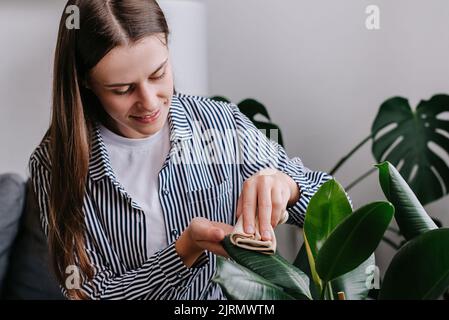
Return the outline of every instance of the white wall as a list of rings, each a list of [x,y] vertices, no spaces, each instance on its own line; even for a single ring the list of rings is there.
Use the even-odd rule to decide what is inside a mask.
[[[299,155],[308,167],[327,171],[348,151],[368,134],[379,105],[387,98],[397,95],[407,96],[414,107],[420,99],[427,99],[435,93],[449,93],[449,2],[445,0],[370,0],[306,0],[202,0],[208,5],[209,19],[209,93],[228,96],[235,102],[252,96],[267,106],[273,119],[282,129],[289,156]],[[0,128],[0,172],[14,171],[24,175],[28,157],[44,133],[49,121],[51,64],[59,17],[65,2],[57,0],[22,1],[2,0],[0,4]],[[369,168],[374,163],[368,144],[336,176],[344,185]],[[356,207],[375,199],[383,199],[375,174],[352,190],[351,195]],[[370,31],[365,28],[365,7],[371,4],[379,5],[381,12],[381,30]],[[427,207],[430,213],[442,219],[445,225],[449,225],[449,196]],[[295,229],[283,227],[294,231],[280,235],[282,252],[289,258],[293,258],[295,250],[285,250],[296,245]],[[393,252],[383,244],[379,249],[378,259],[382,272]]]
[[[287,150],[290,156],[300,156],[306,165],[314,169],[329,170],[345,154],[368,135],[373,120],[381,103],[388,98],[397,95],[409,98],[413,108],[420,99],[427,99],[437,93],[449,93],[449,0],[422,1],[418,0],[346,0],[342,1],[328,0],[223,0],[208,2],[210,15],[209,29],[210,61],[209,73],[211,93],[229,96],[235,103],[249,97],[255,98],[266,105],[272,118],[282,129]],[[357,155],[338,172],[337,178],[345,185],[370,168],[376,162],[370,153],[370,146],[366,145]],[[373,200],[384,198],[377,183],[377,177],[374,173],[371,177],[352,190],[350,194],[356,207]],[[365,8],[372,3],[380,8],[380,30],[366,30],[365,25]],[[442,218],[445,225],[449,225],[449,196],[427,207],[434,216]],[[381,243],[378,258],[382,273],[394,251]],[[283,241],[282,248],[292,259],[293,251],[287,253],[285,249],[287,241]]]
[[[1,130],[0,141],[1,154],[0,161],[0,173],[12,171],[26,177],[28,158],[44,134],[50,120],[52,64],[60,16],[67,0],[0,0],[0,40],[2,44],[0,52],[0,125]],[[177,1],[163,0],[161,5],[167,13],[167,20],[179,18],[170,25],[171,32],[170,43],[173,49],[171,53],[173,64],[175,68],[175,81],[177,90],[181,91],[184,87],[196,94],[206,94],[208,90],[207,71],[207,36],[205,10],[204,6],[196,6],[194,1]],[[187,82],[187,72],[196,71],[192,81]],[[192,31],[196,34],[187,38],[187,33]],[[189,42],[194,44],[196,48],[188,48]],[[195,21],[195,25],[188,25],[190,21]],[[189,66],[185,63],[189,59]]]
[[[1,43],[0,56],[0,126],[1,130],[0,141],[0,172],[16,172],[25,177],[27,163],[30,155],[39,142],[48,126],[50,118],[52,63],[60,14],[65,3],[57,0],[21,1],[9,1],[1,0],[0,5],[0,39]]]

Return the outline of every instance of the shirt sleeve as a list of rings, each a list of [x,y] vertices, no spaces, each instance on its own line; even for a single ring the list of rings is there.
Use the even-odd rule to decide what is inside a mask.
[[[195,278],[203,267],[208,264],[209,259],[206,253],[202,254],[191,268],[187,268],[175,250],[175,242],[171,243],[168,247],[157,252],[153,255],[138,268],[119,274],[112,271],[106,260],[98,250],[94,241],[87,231],[86,240],[86,247],[87,253],[94,270],[94,278],[88,281],[82,279],[77,287],[92,299],[183,299]],[[30,176],[40,210],[40,219],[45,235],[48,236],[48,221],[50,178],[50,173],[47,167],[41,164],[37,156],[32,156],[29,164]],[[62,293],[67,296],[67,284],[61,286]],[[85,200],[83,207],[92,205],[89,200]],[[71,289],[76,284],[70,282]]]
[[[265,134],[258,129],[245,115],[241,113],[235,104],[230,104],[236,122],[238,141],[239,145],[238,148],[239,152],[238,159],[243,177],[244,181],[264,168],[274,168],[279,170],[290,176],[296,183],[300,191],[300,196],[298,201],[287,209],[289,216],[287,223],[302,226],[304,222],[305,215],[309,201],[323,183],[333,178],[325,172],[311,170],[305,167],[299,157],[289,158],[284,148],[277,143],[267,138]]]

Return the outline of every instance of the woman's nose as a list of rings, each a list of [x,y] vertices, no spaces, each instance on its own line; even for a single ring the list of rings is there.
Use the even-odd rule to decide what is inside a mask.
[[[159,100],[156,89],[149,86],[151,85],[143,84],[139,90],[139,105],[143,108],[150,111],[153,111],[159,108]]]

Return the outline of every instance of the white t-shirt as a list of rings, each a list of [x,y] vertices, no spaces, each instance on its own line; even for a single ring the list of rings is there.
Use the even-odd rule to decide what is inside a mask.
[[[158,175],[170,150],[169,127],[167,120],[161,130],[149,137],[141,139],[132,139],[123,137],[100,125],[100,131],[109,155],[112,167],[117,179],[134,201],[144,211],[147,234],[147,254],[150,256],[159,250],[168,246],[163,213],[159,198],[159,186]]]

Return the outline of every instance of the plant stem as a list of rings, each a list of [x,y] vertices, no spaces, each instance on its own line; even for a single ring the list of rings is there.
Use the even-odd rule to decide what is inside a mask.
[[[327,284],[328,289],[327,291],[329,298],[329,300],[334,300],[333,290],[332,285],[333,284],[329,281]]]
[[[327,287],[328,287],[326,282],[325,284],[324,282],[321,293],[320,300],[325,300],[325,296],[327,295],[325,295]]]
[[[348,191],[356,185],[365,178],[377,170],[377,168],[373,168],[368,171],[355,180],[346,187],[345,190]]]
[[[352,155],[368,141],[372,139],[372,135],[371,134],[367,137],[355,147],[345,156],[335,165],[333,169],[330,170],[330,175],[334,175],[337,170],[349,159]]]
[[[334,300],[332,285],[330,281],[323,284],[323,288],[321,292],[321,300]]]

